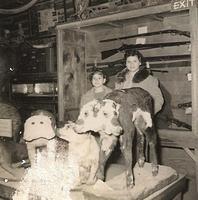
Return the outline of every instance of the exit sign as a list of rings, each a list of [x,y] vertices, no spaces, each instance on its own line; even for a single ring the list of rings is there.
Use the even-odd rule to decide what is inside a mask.
[[[189,9],[189,8],[197,5],[197,0],[172,0],[171,3],[171,10],[174,11],[178,11],[182,10]]]

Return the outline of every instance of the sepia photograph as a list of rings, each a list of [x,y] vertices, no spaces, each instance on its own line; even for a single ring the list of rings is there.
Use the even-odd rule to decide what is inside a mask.
[[[0,200],[196,200],[198,196],[198,0],[0,0]]]

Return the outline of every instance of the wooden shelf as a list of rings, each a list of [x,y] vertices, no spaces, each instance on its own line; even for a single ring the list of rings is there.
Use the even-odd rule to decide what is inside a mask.
[[[161,146],[173,147],[177,147],[181,148],[182,147],[187,148],[191,148],[193,149],[198,148],[198,136],[194,134],[192,134],[192,131],[189,131],[177,129],[160,129],[159,128],[158,133],[160,140]]]
[[[20,73],[20,74],[13,77],[12,82],[15,83],[27,83],[34,82],[32,83],[37,82],[52,82],[57,81],[57,73]]]
[[[148,16],[163,15],[175,15],[175,13],[170,12],[171,10],[171,3],[167,3],[169,4],[166,4],[154,6],[147,7],[134,10],[128,10],[123,12],[110,14],[109,15],[93,18],[81,21],[72,22],[63,24],[56,27],[58,30],[61,29],[73,29],[86,28],[84,29],[93,28],[94,25],[95,30],[96,29],[101,29],[101,26],[115,26],[123,24],[121,23],[125,23],[129,20],[130,21],[134,21],[134,19],[140,18]],[[176,13],[178,14],[182,12],[188,12],[184,10]]]
[[[28,97],[45,97],[43,98],[48,97],[58,97],[58,95],[56,94],[52,95],[54,94],[29,94],[25,96]]]

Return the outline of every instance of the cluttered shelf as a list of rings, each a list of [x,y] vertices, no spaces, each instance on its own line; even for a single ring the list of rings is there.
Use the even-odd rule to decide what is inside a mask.
[[[9,94],[11,103],[12,102],[16,105],[19,110],[24,110],[22,111],[21,112],[22,118],[26,118],[33,110],[38,109],[45,109],[50,111],[54,113],[55,114],[57,113],[58,95],[57,77],[57,73],[53,72],[55,73],[21,73],[17,75],[14,76],[10,82],[10,87]]]
[[[57,90],[58,92],[57,83],[57,74],[55,73],[35,73],[37,74],[32,73],[30,74],[20,74],[20,76],[13,77],[10,84],[10,92],[12,97],[15,98],[19,98],[24,97],[22,98],[29,97],[57,97]]]

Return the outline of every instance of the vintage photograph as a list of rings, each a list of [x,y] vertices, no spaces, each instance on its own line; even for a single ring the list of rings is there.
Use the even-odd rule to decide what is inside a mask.
[[[194,200],[198,199],[198,13],[198,0],[0,0],[0,200]]]

